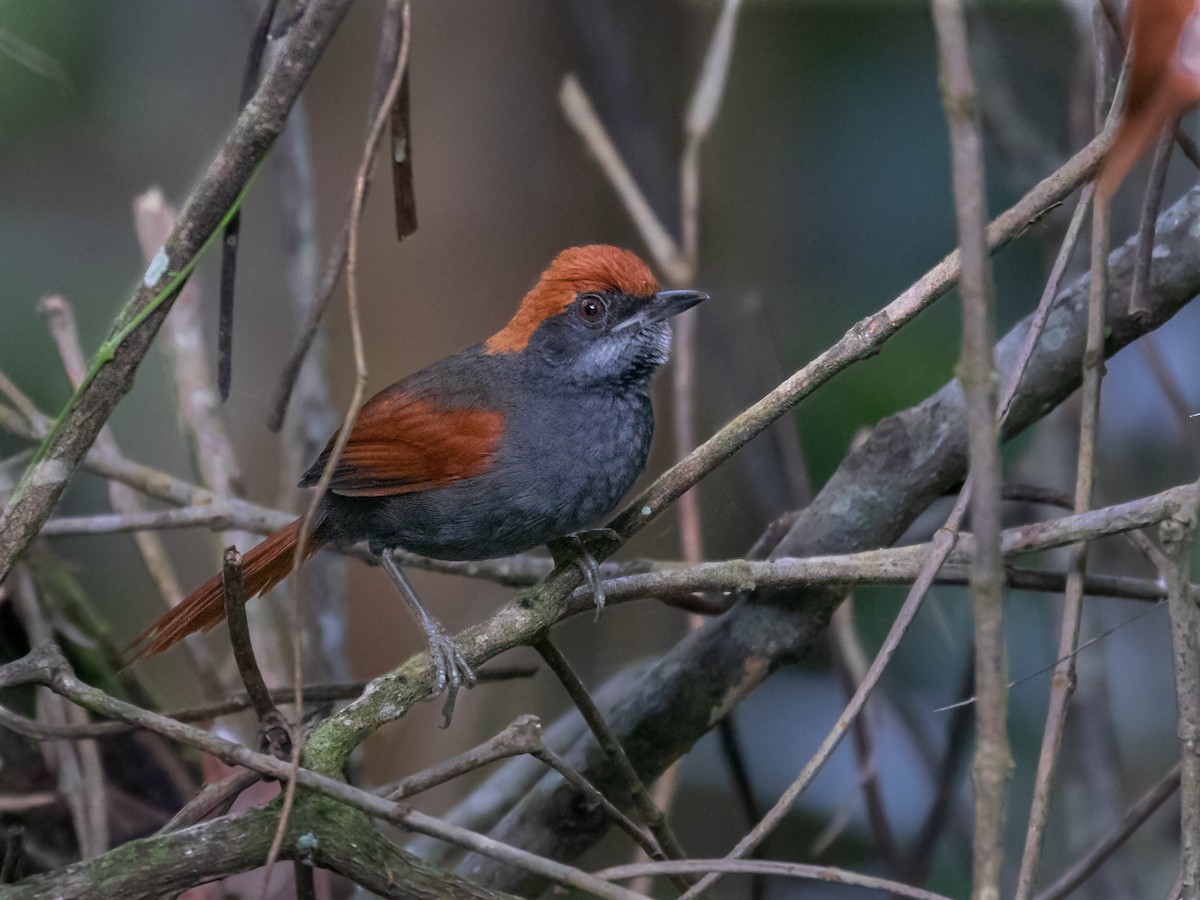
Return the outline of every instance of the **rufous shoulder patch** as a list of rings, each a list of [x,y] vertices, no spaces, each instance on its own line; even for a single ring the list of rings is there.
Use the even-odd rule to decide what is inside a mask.
[[[343,496],[384,496],[429,490],[481,474],[490,464],[503,431],[505,416],[501,411],[469,408],[444,408],[428,400],[415,398],[397,384],[386,388],[362,406],[327,489]],[[300,486],[311,486],[318,481],[338,436],[336,432],[318,460],[304,475]]]
[[[543,321],[564,311],[574,300],[579,293],[616,291],[634,296],[648,296],[658,292],[658,284],[648,266],[632,252],[611,245],[587,245],[563,250],[542,274],[537,283],[524,297],[516,313],[504,328],[485,342],[485,351],[490,354],[522,351]]]

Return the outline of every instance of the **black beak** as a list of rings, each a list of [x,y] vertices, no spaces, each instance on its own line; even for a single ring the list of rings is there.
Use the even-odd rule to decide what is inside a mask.
[[[651,303],[645,309],[643,321],[647,323],[661,321],[679,314],[708,299],[708,295],[702,292],[685,290],[661,291],[653,296]]]
[[[629,328],[637,328],[663,321],[688,309],[709,298],[707,294],[697,291],[678,290],[659,292],[651,296],[646,304],[639,309],[637,313],[615,325],[612,329],[613,334]]]

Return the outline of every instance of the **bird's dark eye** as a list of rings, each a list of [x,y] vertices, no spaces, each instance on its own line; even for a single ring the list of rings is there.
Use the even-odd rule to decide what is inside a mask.
[[[592,294],[586,294],[580,298],[577,310],[580,318],[589,323],[597,323],[603,318],[606,311],[606,302],[600,295]]]

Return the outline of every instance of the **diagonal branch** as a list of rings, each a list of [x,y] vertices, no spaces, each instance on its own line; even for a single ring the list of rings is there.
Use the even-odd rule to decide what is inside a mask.
[[[644,779],[662,770],[779,666],[803,657],[818,639],[841,595],[835,589],[758,589],[752,597],[685,638],[605,714],[624,745],[640,749],[630,758]],[[871,436],[850,453],[811,505],[801,512],[775,555],[800,557],[884,546],[894,542],[920,511],[964,477],[967,452],[961,388],[952,382],[918,406],[881,421]],[[1059,293],[1046,321],[1045,339],[1033,355],[1004,430],[1006,437],[1018,433],[1067,397],[1079,385],[1084,343],[1083,321],[1089,282],[1083,278]],[[1148,317],[1132,319],[1122,304],[1109,303],[1108,356],[1174,315],[1200,288],[1200,252],[1187,230],[1200,222],[1200,191],[1191,191],[1160,219],[1159,241],[1165,252],[1153,274]],[[560,814],[564,800],[555,785],[542,781],[491,835],[558,858],[571,858],[600,836],[593,823],[564,822]],[[603,790],[608,782],[603,760],[589,743],[581,742],[565,755],[572,766]],[[461,865],[493,886],[531,890],[536,884],[488,862],[469,858]],[[1110,257],[1111,296],[1121,296],[1131,277],[1134,247],[1131,241]],[[1011,369],[1029,323],[1024,321],[997,345],[996,356],[1003,373]],[[371,698],[374,715],[397,694],[382,685]],[[545,590],[524,596],[531,610],[546,599]],[[360,716],[369,712],[350,705],[348,720],[357,731]],[[315,742],[324,751],[334,750],[328,735],[319,732]],[[671,494],[673,483],[650,489],[654,497]],[[419,670],[409,668],[400,671],[412,678]]]
[[[60,415],[0,517],[0,582],[4,579],[57,504],[67,484],[121,398],[128,391],[139,366],[199,254],[236,207],[252,177],[284,125],[288,113],[349,8],[353,0],[311,0],[287,37],[287,46],[237,120],[224,145],[192,193],[172,233],[148,269],[137,290],[118,317],[111,336],[100,351],[87,378]]]

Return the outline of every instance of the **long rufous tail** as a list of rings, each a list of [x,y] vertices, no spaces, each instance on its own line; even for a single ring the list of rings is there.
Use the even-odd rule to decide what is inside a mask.
[[[222,575],[218,573],[195,590],[138,636],[130,646],[138,648],[132,661],[140,660],[163,652],[194,632],[211,629],[225,618],[224,593]],[[272,588],[291,573],[302,520],[298,520],[272,534],[245,554],[242,560],[246,599],[250,599]],[[305,553],[306,561],[328,540],[318,533],[310,536]]]

